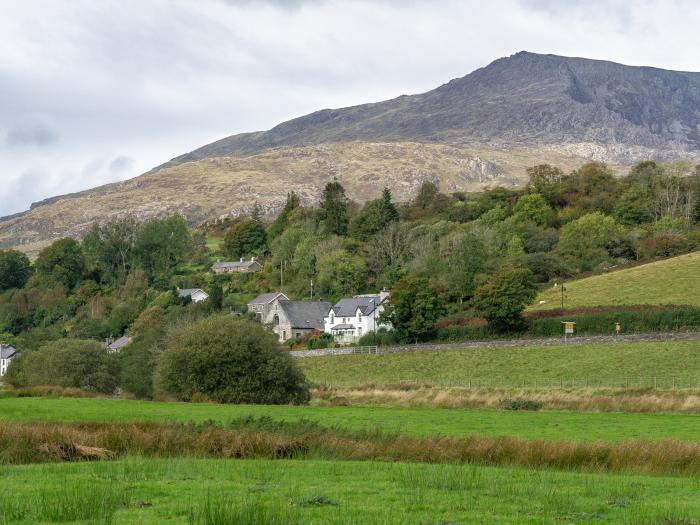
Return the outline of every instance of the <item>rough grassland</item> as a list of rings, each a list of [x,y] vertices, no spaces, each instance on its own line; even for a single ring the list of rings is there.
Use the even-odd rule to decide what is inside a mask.
[[[699,481],[685,478],[539,472],[522,469],[362,462],[234,460],[135,460],[73,464],[15,466],[2,469],[3,490],[0,494],[0,523],[70,522],[163,524],[314,524],[406,524],[469,523],[496,524],[615,523],[637,525],[697,523],[691,519],[700,514]]]
[[[586,306],[619,305],[638,305],[643,304],[656,305],[671,304],[700,306],[700,251],[689,254],[617,271],[565,283],[566,288],[565,307],[570,308]],[[532,310],[560,309],[561,303],[560,289],[552,287],[541,293],[536,300]],[[539,304],[544,299],[545,304]]]
[[[465,437],[471,435],[520,437],[532,439],[616,442],[635,439],[653,440],[670,439],[697,442],[700,438],[700,416],[672,414],[534,412],[479,410],[422,409],[370,407],[311,407],[230,405],[166,403],[96,399],[0,398],[0,420],[19,421],[104,422],[110,421],[203,422],[210,420],[226,423],[236,418],[268,416],[276,420],[293,422],[305,418],[323,425],[354,429],[379,429],[389,432],[397,431],[407,436],[446,436]]]
[[[587,380],[592,384],[601,380],[606,386],[625,386],[626,378],[664,378],[665,384],[673,377],[695,381],[695,387],[700,386],[700,341],[683,342],[622,343],[611,345],[598,345],[470,349],[447,351],[398,353],[394,354],[334,356],[298,359],[299,364],[310,381],[327,385],[348,387],[371,383],[380,385],[393,384],[408,380],[440,386],[468,386],[471,378],[473,387],[479,382],[500,387],[519,386],[524,382],[531,386],[537,379],[541,386],[552,386],[560,381],[578,380],[580,387]]]

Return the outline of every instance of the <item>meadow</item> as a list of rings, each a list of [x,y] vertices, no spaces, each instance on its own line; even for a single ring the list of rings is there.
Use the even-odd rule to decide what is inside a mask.
[[[298,359],[299,364],[310,381],[334,387],[348,387],[366,384],[385,385],[408,381],[439,386],[478,386],[511,387],[532,386],[549,387],[598,385],[624,387],[638,383],[641,377],[646,386],[651,386],[657,377],[657,386],[673,387],[674,377],[677,385],[700,387],[700,341],[668,342],[630,343],[465,349],[461,350],[433,351],[372,355],[346,355]]]
[[[60,523],[71,522],[109,524],[134,523],[147,524],[166,523],[196,525],[359,524],[436,524],[481,523],[486,524],[623,523],[631,525],[679,524],[690,525],[700,513],[699,482],[697,478],[566,473],[508,468],[365,462],[172,459],[150,460],[136,458],[122,461],[64,464],[21,465],[2,468],[0,500],[0,523]]]
[[[614,305],[656,305],[660,304],[671,305],[689,305],[700,306],[700,252],[694,252],[689,254],[603,274],[564,283],[566,288],[565,308]],[[544,310],[561,308],[561,288],[550,287],[538,296],[531,310]]]
[[[695,442],[700,434],[700,416],[681,414],[597,413],[441,409],[421,408],[290,406],[261,406],[173,403],[84,398],[80,399],[7,398],[0,400],[0,421],[123,422],[148,421],[154,422],[199,423],[212,421],[224,424],[236,419],[248,417],[269,417],[276,421],[295,422],[305,419],[327,427],[345,428],[353,430],[377,430],[415,437],[428,437],[441,436],[466,437],[471,435],[513,437],[529,439],[618,442],[637,439],[652,440],[672,439]]]

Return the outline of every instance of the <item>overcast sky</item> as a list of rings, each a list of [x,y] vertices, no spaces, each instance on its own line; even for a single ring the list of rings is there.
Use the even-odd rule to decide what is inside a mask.
[[[520,50],[613,60],[629,64],[699,71],[700,1],[662,1],[496,0],[484,1],[448,0],[262,0],[3,0],[0,15],[0,216],[23,210],[33,201],[135,176],[171,158],[222,137],[239,132],[267,129],[279,122],[326,107],[340,107],[425,91]]]

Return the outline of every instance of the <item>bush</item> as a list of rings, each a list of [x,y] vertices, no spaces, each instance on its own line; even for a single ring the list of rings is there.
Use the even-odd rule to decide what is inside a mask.
[[[541,402],[534,400],[518,398],[506,398],[499,401],[499,404],[502,409],[509,410],[513,410],[517,411],[520,410],[537,411],[541,409],[543,405]]]
[[[304,377],[289,354],[283,350],[275,335],[254,321],[235,319],[226,315],[219,315],[199,321],[172,333],[157,366],[156,383],[159,392],[189,402],[196,394],[220,403],[293,404],[307,403],[311,397]]]
[[[395,336],[395,332],[382,328],[377,332],[369,332],[362,336],[358,341],[357,346],[387,346],[397,344],[397,341]]]
[[[5,377],[6,381],[14,387],[27,387],[45,385],[77,388],[107,394],[113,393],[118,385],[119,367],[116,355],[110,353],[97,342],[88,340],[62,339],[47,343],[38,350],[22,354],[12,362]]]

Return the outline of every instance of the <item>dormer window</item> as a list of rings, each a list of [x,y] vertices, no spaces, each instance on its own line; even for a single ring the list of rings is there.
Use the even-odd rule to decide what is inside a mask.
[[[358,310],[357,314],[357,318],[358,322],[361,322],[362,320],[362,315],[361,311]]]

